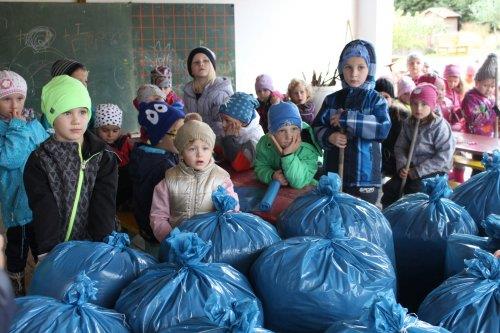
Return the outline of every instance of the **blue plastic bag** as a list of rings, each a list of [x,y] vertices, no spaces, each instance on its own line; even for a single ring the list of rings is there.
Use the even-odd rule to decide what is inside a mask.
[[[16,298],[17,310],[10,329],[9,333],[26,332],[49,332],[53,333],[80,332],[105,333],[111,332],[116,333],[121,333],[130,332],[129,328],[125,320],[125,316],[114,311],[89,303],[90,301],[95,300],[97,292],[96,283],[83,273],[80,273],[69,287],[63,301],[43,296],[32,296]]]
[[[97,294],[95,300],[91,300],[92,303],[109,308],[113,307],[122,290],[140,275],[143,270],[158,263],[151,255],[129,248],[130,241],[127,234],[114,232],[103,242],[77,241],[71,241],[59,244],[54,248],[38,266],[34,274],[29,291],[29,295],[40,295],[62,300],[64,296],[76,277],[82,272],[86,273],[92,281],[96,281]]]
[[[362,316],[359,320],[345,321],[340,321],[332,325],[325,333],[398,333],[402,332],[409,333],[450,333],[449,331],[441,327],[434,326],[420,320],[414,315],[409,315],[408,310],[397,303],[392,292],[379,293],[373,300],[370,306],[366,308]]]
[[[248,281],[242,274],[227,264],[215,263],[202,263],[203,259],[210,249],[210,242],[206,243],[194,233],[182,233],[176,227],[167,239],[170,244],[167,256],[167,263],[160,264],[145,271],[143,275],[130,284],[122,293],[116,304],[115,309],[120,312],[125,314],[130,325],[135,332],[156,332],[162,329],[170,327],[192,318],[201,317],[205,315],[204,307],[210,295],[217,293],[224,302],[229,302],[233,299],[248,299],[257,301],[259,309],[258,326],[262,325],[263,319],[260,301],[256,298]]]
[[[186,220],[178,227],[180,231],[189,232],[193,232],[206,242],[211,241],[212,246],[205,257],[203,262],[215,262],[226,263],[237,269],[244,274],[247,274],[252,264],[264,248],[281,240],[275,228],[270,224],[259,217],[248,213],[236,212],[234,210],[237,204],[236,199],[229,195],[224,188],[221,187],[212,194],[212,199],[217,211],[209,213],[198,215]],[[165,258],[169,251],[169,242],[163,241],[160,248],[160,262],[166,262]]]
[[[446,242],[451,233],[459,233],[476,235],[478,231],[475,223],[466,210],[446,197],[451,193],[446,175],[423,180],[425,193],[418,193],[407,195],[391,205],[383,211],[392,226],[396,257],[396,269],[398,277],[399,302],[413,312],[417,310],[420,303],[426,295],[440,284],[444,279],[444,272],[446,248]]]
[[[483,156],[482,163],[487,170],[472,177],[467,181],[456,188],[455,189],[450,199],[462,206],[464,206],[476,222],[481,234],[483,231],[480,224],[489,214],[500,214],[500,150],[494,150],[491,157],[486,152]]]
[[[390,260],[381,248],[363,239],[345,236],[345,230],[341,227],[340,221],[332,222],[336,225],[330,228],[331,233],[328,238],[309,236],[291,238],[277,243],[264,250],[251,268],[251,278],[257,294],[263,303],[265,313],[266,327],[279,332],[322,332],[337,320],[358,318],[362,313],[364,304],[380,291],[395,290],[396,286],[395,272]]]
[[[485,251],[478,249],[475,252],[475,259],[467,260],[465,264],[467,268],[462,272],[450,278],[427,296],[419,310],[419,316],[430,323],[444,327],[454,333],[469,333],[473,332],[484,333],[500,332],[500,259]]]
[[[271,331],[256,326],[259,314],[259,309],[255,300],[249,299],[234,300],[227,302],[228,300],[222,299],[218,294],[213,293],[207,301],[204,308],[205,312],[205,317],[193,318],[179,324],[159,331],[159,333],[187,333],[196,332],[225,333],[270,333]]]
[[[500,215],[490,214],[482,224],[482,225],[488,237],[482,237],[474,235],[453,234],[448,238],[446,252],[446,258],[445,277],[447,278],[460,272],[464,269],[464,259],[473,259],[475,249],[479,248],[491,253],[493,253],[500,248]]]
[[[11,287],[11,282],[7,276],[2,268],[0,268],[0,333],[4,333],[7,332],[12,317],[13,317],[15,310],[14,299],[14,295],[13,291]]]
[[[286,210],[281,213],[277,226],[278,231],[283,238],[288,238],[298,236],[326,236],[329,232],[329,221],[339,219],[346,230],[347,235],[365,239],[383,248],[393,263],[395,263],[392,231],[387,220],[377,207],[365,201],[347,194],[340,192],[341,181],[338,175],[334,173],[329,173],[320,178],[319,183],[316,189],[297,198],[293,202]]]

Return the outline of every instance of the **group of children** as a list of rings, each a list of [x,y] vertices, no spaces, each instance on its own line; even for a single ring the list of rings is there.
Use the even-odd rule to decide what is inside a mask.
[[[382,183],[382,169],[393,177],[384,188],[383,205],[387,205],[398,199],[398,185],[403,178],[409,178],[406,192],[419,191],[421,178],[449,171],[454,148],[450,125],[438,108],[443,82],[416,75],[414,63],[409,68],[410,76],[397,86],[401,104],[396,104],[393,84],[387,79],[376,80],[376,60],[373,45],[360,39],[347,44],[341,53],[338,66],[343,89],[327,96],[316,116],[309,86],[301,80],[291,80],[286,97],[275,90],[269,75],[258,75],[255,84],[257,99],[249,94],[232,91],[230,80],[216,75],[216,55],[203,46],[192,50],[187,59],[187,69],[193,79],[184,86],[182,100],[172,90],[172,74],[168,66],[156,67],[151,73],[151,83],[140,86],[134,102],[141,131],[141,139],[133,146],[128,135],[121,133],[123,111],[115,104],[97,104],[94,118],[86,83],[88,74],[82,64],[67,60],[58,62],[52,78],[42,89],[42,112],[45,121],[54,133],[49,136],[40,123],[24,107],[27,89],[25,80],[13,71],[0,71],[0,165],[2,216],[7,229],[7,271],[19,295],[24,293],[23,275],[28,249],[40,260],[61,241],[86,239],[100,241],[117,227],[116,206],[130,201],[148,251],[155,252],[159,243],[183,220],[197,214],[213,211],[212,192],[221,185],[237,199],[229,173],[216,163],[241,171],[253,168],[257,179],[266,184],[276,179],[282,186],[298,188],[316,184],[320,173],[339,170],[339,156],[344,155],[343,191],[373,203],[377,201]],[[476,88],[465,101],[481,96],[488,97],[482,86],[491,77],[478,70]],[[410,168],[406,168],[409,146],[418,119],[420,132]],[[403,103],[409,103],[411,112],[406,114]],[[445,78],[444,86],[447,90],[452,84]],[[389,139],[392,145],[381,147]],[[319,162],[324,153],[323,166]]]

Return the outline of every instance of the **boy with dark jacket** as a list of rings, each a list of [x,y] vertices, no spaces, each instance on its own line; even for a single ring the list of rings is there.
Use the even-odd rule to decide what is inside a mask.
[[[41,259],[59,243],[70,240],[84,240],[101,241],[115,229],[116,197],[118,175],[116,158],[103,142],[87,129],[90,117],[91,101],[86,87],[79,81],[67,75],[61,75],[53,78],[42,90],[42,111],[55,131],[54,135],[41,144],[39,148],[32,152],[25,167],[24,181],[30,207],[33,212],[33,223],[39,258]]]

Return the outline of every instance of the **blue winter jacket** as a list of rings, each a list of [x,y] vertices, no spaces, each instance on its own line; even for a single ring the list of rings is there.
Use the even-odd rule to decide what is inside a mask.
[[[27,122],[19,119],[15,118],[9,121],[0,120],[0,198],[2,218],[4,224],[6,228],[24,225],[32,221],[32,213],[29,207],[23,180],[23,173],[26,162],[31,152],[37,148],[40,144],[48,138],[48,134],[38,120],[31,120]]]

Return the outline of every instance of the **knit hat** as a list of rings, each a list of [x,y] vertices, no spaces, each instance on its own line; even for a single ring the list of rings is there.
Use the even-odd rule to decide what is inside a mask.
[[[377,79],[375,85],[375,90],[379,92],[384,92],[388,94],[391,98],[395,98],[394,90],[394,86],[390,79],[384,77],[380,77],[382,78]]]
[[[430,74],[425,74],[419,77],[417,81],[417,85],[421,84],[422,83],[429,83],[433,85],[437,88],[440,83],[443,88],[445,84],[444,79],[434,74],[432,74],[428,73]]]
[[[375,52],[374,48],[372,44],[366,41],[357,39],[359,40],[354,40],[345,45],[345,46],[341,53],[337,69],[339,73],[343,89],[349,87],[344,78],[343,74],[343,70],[346,63],[350,58],[355,57],[360,57],[364,59],[368,68],[368,75],[365,81],[359,88],[364,89],[374,89],[375,85],[376,65],[376,59]]]
[[[412,52],[408,54],[407,58],[407,62],[408,62],[414,59],[420,59],[423,63],[424,58],[423,53],[422,53],[419,51],[412,51]]]
[[[489,54],[485,61],[479,69],[476,74],[474,79],[477,81],[481,81],[489,79],[496,79],[497,59],[496,54],[492,53],[490,54]]]
[[[27,93],[27,84],[24,78],[18,74],[12,71],[6,70],[2,70],[0,73],[0,98],[2,98],[13,94],[18,93],[26,97]]]
[[[117,105],[113,104],[100,104],[96,106],[95,115],[95,119],[94,128],[97,128],[108,125],[113,125],[121,128],[122,124],[122,117],[123,113],[121,109]]]
[[[446,65],[443,73],[444,77],[454,76],[455,77],[460,77],[460,70],[459,66],[452,64],[448,64],[450,65]]]
[[[268,125],[270,133],[275,133],[282,127],[288,125],[296,125],[300,130],[302,127],[302,122],[298,107],[294,103],[288,102],[282,102],[273,105],[269,108],[268,115]]]
[[[190,77],[194,77],[192,73],[191,67],[192,61],[195,55],[199,53],[202,53],[206,55],[212,64],[212,65],[215,71],[216,67],[216,56],[214,52],[208,48],[204,47],[197,47],[190,52],[187,61],[187,66]]]
[[[427,83],[422,83],[417,86],[412,92],[410,96],[410,103],[413,103],[417,101],[421,101],[430,107],[431,111],[435,109],[437,101],[437,91],[434,85]]]
[[[251,95],[241,92],[237,92],[231,96],[227,102],[219,107],[219,113],[227,115],[242,122],[244,126],[248,125],[255,117],[256,113],[255,109],[259,106],[259,102]]]
[[[398,81],[397,86],[397,94],[398,98],[404,94],[407,93],[411,93],[414,88],[416,87],[414,81],[408,76],[404,76]]]
[[[138,122],[147,132],[150,142],[154,146],[161,140],[174,124],[174,123],[180,119],[184,119],[185,115],[182,103],[176,102],[170,105],[163,101],[155,101],[147,103],[143,102],[139,104],[139,111]]]
[[[208,144],[213,151],[215,144],[216,137],[215,134],[208,124],[197,120],[191,120],[186,122],[177,132],[177,134],[174,140],[174,144],[177,150],[181,153],[184,151],[187,146],[195,140],[199,139]]]
[[[155,85],[161,88],[171,88],[172,86],[172,73],[170,68],[166,66],[156,66],[151,72],[151,84]]]
[[[255,83],[255,89],[256,91],[263,90],[267,90],[272,91],[274,90],[273,86],[273,82],[271,77],[269,75],[265,74],[260,74],[262,75],[257,76]]]
[[[61,75],[67,75],[71,76],[77,69],[85,69],[84,65],[75,60],[67,59],[60,59],[55,62],[52,66],[51,71],[51,76],[53,77]]]
[[[147,102],[148,98],[152,97],[153,96],[158,96],[162,98],[164,100],[166,99],[166,95],[164,91],[157,86],[152,84],[145,84],[141,86],[140,86],[138,90],[137,91],[137,101],[138,103]]]
[[[61,114],[72,109],[82,107],[87,108],[89,115],[89,120],[91,115],[91,100],[87,88],[78,80],[67,75],[60,75],[53,78],[42,88],[41,103],[41,108],[46,117],[48,122],[52,126],[55,119]]]

